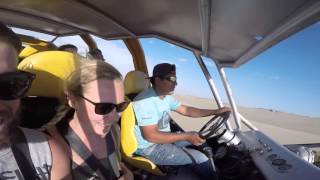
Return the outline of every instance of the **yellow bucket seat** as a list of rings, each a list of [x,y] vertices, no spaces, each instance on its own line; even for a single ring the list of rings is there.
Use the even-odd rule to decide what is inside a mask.
[[[121,152],[124,160],[133,166],[146,171],[153,174],[158,175],[165,175],[165,173],[160,170],[158,166],[148,159],[134,154],[138,147],[137,140],[134,131],[134,127],[136,123],[136,120],[132,104],[132,101],[122,114],[121,121],[121,140],[120,142]],[[142,91],[150,86],[150,83],[146,76],[143,72],[139,71],[130,71],[126,76],[124,82],[125,89],[125,93],[127,97],[132,100],[135,95]]]
[[[27,94],[28,96],[32,96],[49,97],[56,98],[60,100],[60,102],[65,103],[64,86],[64,82],[71,72],[75,70],[78,65],[77,60],[72,53],[60,51],[43,51],[45,52],[40,52],[27,57],[18,65],[18,69],[36,74],[36,78],[33,82],[31,87]]]
[[[77,58],[74,57],[74,54],[68,52],[56,51],[46,51],[44,52],[40,52],[27,57],[20,62],[18,69],[29,72],[34,73],[36,77],[33,82],[31,87],[27,94],[27,97],[22,98],[21,103],[22,104],[20,125],[24,127],[30,128],[37,129],[41,128],[48,123],[55,123],[51,120],[56,114],[59,110],[59,108],[66,104],[66,99],[64,93],[64,82],[70,73],[74,71],[78,63]]]

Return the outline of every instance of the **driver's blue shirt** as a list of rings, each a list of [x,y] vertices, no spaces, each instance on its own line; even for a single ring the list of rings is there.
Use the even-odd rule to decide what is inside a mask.
[[[181,104],[180,102],[174,99],[171,95],[167,95],[162,99],[159,98],[153,88],[150,88],[143,91],[134,99],[133,106],[137,121],[137,122],[134,128],[135,135],[137,139],[138,145],[138,149],[144,149],[154,144],[154,143],[147,141],[143,136],[139,126],[144,126],[155,125],[157,124],[160,131],[166,132],[170,132],[170,119],[169,112],[177,109]]]

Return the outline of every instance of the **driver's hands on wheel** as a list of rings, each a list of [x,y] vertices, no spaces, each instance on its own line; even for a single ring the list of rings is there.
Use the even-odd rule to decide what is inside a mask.
[[[216,137],[218,131],[228,119],[230,115],[231,109],[227,107],[225,107],[215,110],[213,110],[212,115],[215,115],[201,128],[199,132],[199,136],[204,139],[213,138],[211,137]]]
[[[186,140],[188,141],[192,144],[196,146],[198,146],[202,145],[205,141],[205,139],[202,139],[197,132],[188,132],[186,133],[187,137]]]
[[[231,110],[231,108],[227,107],[223,107],[219,109],[218,109],[213,113],[211,114],[220,115],[226,112],[230,112]]]

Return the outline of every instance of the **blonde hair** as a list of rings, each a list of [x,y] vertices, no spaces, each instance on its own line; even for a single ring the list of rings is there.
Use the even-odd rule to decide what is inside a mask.
[[[101,79],[116,80],[121,80],[123,79],[121,73],[114,67],[108,63],[107,63],[103,61],[92,59],[86,59],[79,57],[79,64],[73,73],[72,72],[68,78],[67,78],[65,86],[65,90],[69,93],[73,94],[74,96],[78,96],[83,94],[84,88],[85,85],[95,80]]]

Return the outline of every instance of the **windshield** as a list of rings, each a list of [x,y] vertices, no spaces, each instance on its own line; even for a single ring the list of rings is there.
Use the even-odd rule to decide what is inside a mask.
[[[266,51],[247,63],[236,69],[224,68],[233,91],[233,95],[238,106],[239,112],[259,129],[277,141],[282,144],[303,143],[318,143],[320,138],[320,83],[319,79],[320,75],[320,48],[319,44],[320,40],[320,23],[316,23]],[[207,60],[206,63],[214,79],[220,79],[217,75],[216,68],[209,68],[214,64]],[[226,101],[226,96],[222,96],[223,100]]]

